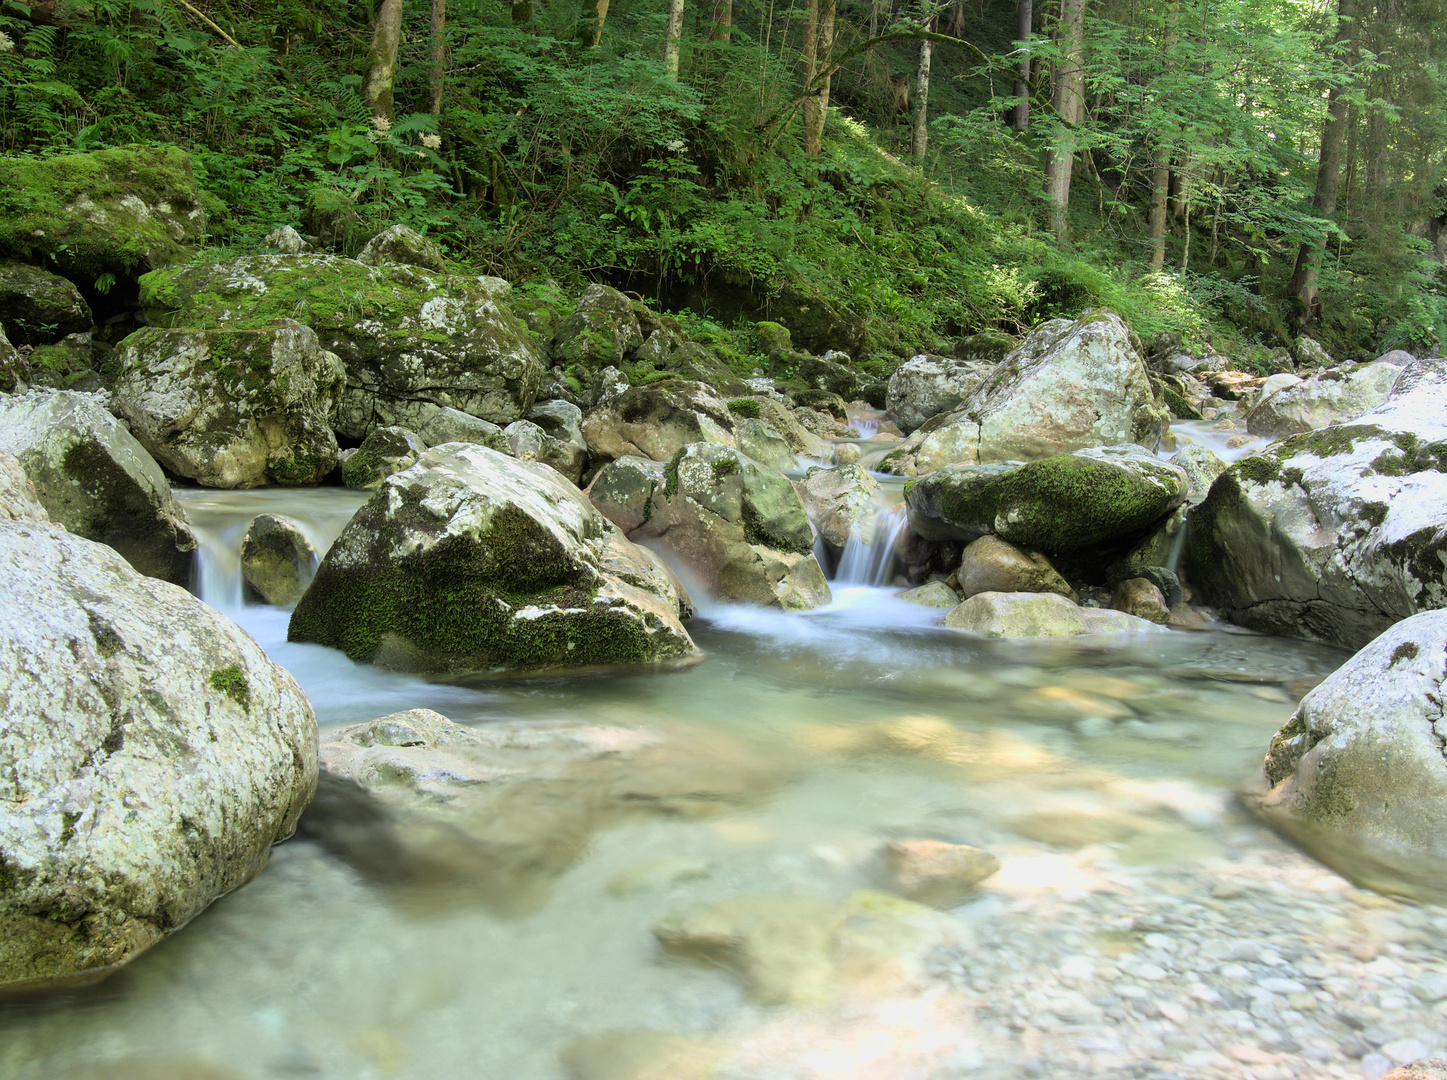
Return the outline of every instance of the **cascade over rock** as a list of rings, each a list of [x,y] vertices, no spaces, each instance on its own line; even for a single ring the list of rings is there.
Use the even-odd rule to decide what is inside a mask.
[[[548,466],[517,460],[478,445],[451,443],[427,450],[413,467],[388,477],[337,538],[291,617],[289,640],[315,642],[344,650],[354,660],[437,677],[456,678],[502,672],[685,660],[698,654],[680,620],[692,613],[686,595],[655,555],[627,541],[577,490]]]

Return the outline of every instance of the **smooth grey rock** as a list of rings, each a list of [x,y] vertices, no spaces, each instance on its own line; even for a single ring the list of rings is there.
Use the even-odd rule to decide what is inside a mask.
[[[571,442],[586,451],[587,443],[582,431],[583,411],[576,405],[566,400],[554,399],[536,403],[525,418],[535,424],[554,439]]]
[[[589,500],[602,514],[627,534],[631,534],[643,524],[651,513],[650,503],[655,488],[664,482],[665,463],[634,456],[624,456],[605,465],[595,476],[586,491]]]
[[[553,468],[575,485],[579,482],[587,462],[587,450],[572,441],[553,437],[536,424],[527,420],[521,420],[509,425],[504,431],[510,453],[520,460],[540,462]]]
[[[431,415],[417,432],[417,437],[427,448],[450,442],[472,443],[485,446],[502,453],[509,453],[510,449],[502,428],[495,424],[455,409],[443,407]]]
[[[945,616],[944,626],[995,638],[1061,638],[1088,635],[1164,631],[1163,627],[1123,612],[1080,607],[1064,596],[1049,594],[986,592],[970,597]]]
[[[1404,368],[1400,365],[1383,361],[1351,368],[1332,368],[1284,385],[1272,386],[1273,382],[1288,376],[1272,376],[1263,386],[1260,396],[1245,416],[1249,433],[1275,438],[1309,431],[1350,421],[1386,401]]]
[[[1035,551],[1026,550],[992,535],[986,535],[970,543],[963,551],[957,577],[964,598],[987,592],[1010,593],[1052,593],[1076,600],[1075,592],[1045,556]]]
[[[865,470],[856,463],[829,468],[811,467],[802,479],[795,481],[794,485],[810,518],[827,544],[837,552],[842,551],[852,534],[857,534],[866,542],[872,541],[876,514],[874,496],[879,483]]]
[[[299,232],[289,224],[277,228],[268,233],[263,239],[263,244],[283,254],[292,255],[301,254],[311,250],[311,246]]]
[[[986,361],[966,360],[923,354],[911,358],[894,371],[888,382],[886,410],[906,434],[912,433],[932,417],[956,408],[993,370],[996,364]]]
[[[736,422],[736,437],[740,450],[767,469],[781,472],[797,469],[799,462],[786,439],[771,425],[760,419],[743,419]]]
[[[318,553],[299,525],[291,519],[270,514],[261,514],[252,520],[243,539],[239,555],[244,583],[267,604],[284,607],[295,604],[313,577]]]
[[[932,581],[899,594],[901,600],[925,607],[954,610],[960,603],[960,596],[944,582]]]
[[[6,870],[0,885],[0,986],[15,990],[104,973],[179,929],[217,897],[245,883],[264,865],[271,845],[291,833],[316,784],[317,722],[297,683],[233,623],[180,588],[136,573],[115,551],[54,526],[30,521],[4,521],[0,531],[0,682],[7,699],[5,728],[0,737],[0,846]]]

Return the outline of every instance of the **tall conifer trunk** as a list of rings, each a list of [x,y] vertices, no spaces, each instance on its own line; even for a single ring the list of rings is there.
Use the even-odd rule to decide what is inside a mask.
[[[666,29],[663,59],[670,78],[676,82],[678,77],[684,9],[684,0],[669,0],[669,11]]]
[[[1082,68],[1084,0],[1062,0],[1058,30],[1062,56],[1054,74],[1052,100],[1055,116],[1052,143],[1046,162],[1046,191],[1049,204],[1048,228],[1062,242],[1068,238],[1068,208],[1074,156],[1077,140],[1075,129],[1083,119],[1084,103],[1083,97],[1084,81]]]
[[[913,112],[913,127],[911,151],[916,163],[923,164],[927,148],[928,136],[928,100],[933,42],[926,38],[920,41],[918,65],[914,91]]]
[[[1022,43],[1017,68],[1017,74],[1014,86],[1014,93],[1018,101],[1013,112],[1012,122],[1015,129],[1023,132],[1029,129],[1030,99],[1031,50],[1028,43],[1033,31],[1033,0],[1017,0],[1017,39]]]

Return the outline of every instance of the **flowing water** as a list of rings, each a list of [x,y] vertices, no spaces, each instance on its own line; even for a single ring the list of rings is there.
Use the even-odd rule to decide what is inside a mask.
[[[515,785],[480,829],[506,833],[523,874],[518,898],[416,888],[305,826],[256,879],[97,988],[0,1005],[0,1076],[12,1080],[285,1080],[564,1080],[954,1080],[965,1077],[1377,1077],[1403,1055],[1447,1047],[1447,912],[1359,892],[1255,822],[1232,799],[1303,692],[1346,658],[1336,649],[1222,630],[1084,642],[990,643],[940,628],[940,612],[910,605],[872,585],[889,570],[840,573],[831,607],[807,614],[713,605],[690,628],[708,658],[680,672],[501,681],[478,690],[441,686],[353,664],[331,649],[285,643],[286,612],[243,603],[235,564],[242,530],[262,510],[294,517],[323,548],[361,500],[351,492],[180,492],[205,546],[201,588],[297,677],[314,703],[324,732],[401,709],[427,707],[477,729],[643,733],[656,751],[605,756],[611,782],[657,796],[604,806],[581,772]],[[650,932],[659,921],[705,903],[763,896],[800,907],[790,932],[745,932],[755,953],[803,948],[812,913],[879,885],[877,853],[885,841],[923,838],[974,844],[997,855],[1002,869],[943,919],[949,939],[886,977],[839,966],[830,990],[796,1006],[761,1003],[737,971],[670,958]]]

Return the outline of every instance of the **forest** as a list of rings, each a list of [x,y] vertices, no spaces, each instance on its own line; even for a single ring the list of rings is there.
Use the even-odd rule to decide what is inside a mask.
[[[604,281],[726,326],[812,295],[854,313],[877,362],[945,348],[951,338],[992,328],[1016,333],[1049,316],[1101,304],[1119,311],[1139,334],[1208,342],[1259,369],[1304,331],[1346,359],[1398,347],[1433,352],[1445,317],[1441,263],[1447,240],[1442,4],[1435,1],[1104,0],[936,2],[599,0],[584,3],[384,0],[379,6],[291,0],[6,0],[0,11],[0,147],[6,155],[41,157],[135,143],[178,146],[191,153],[203,188],[225,208],[211,215],[211,244],[235,251],[290,223],[350,254],[385,224],[404,223],[442,243],[453,258],[507,278],[541,297]]]

